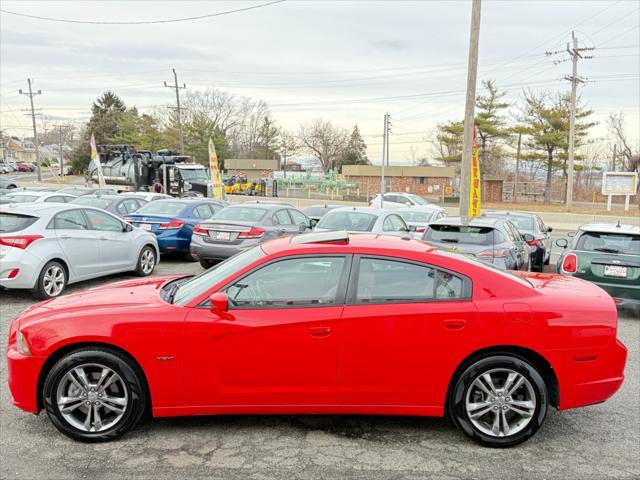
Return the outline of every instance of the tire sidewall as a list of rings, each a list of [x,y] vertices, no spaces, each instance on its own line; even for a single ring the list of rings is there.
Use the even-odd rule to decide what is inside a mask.
[[[40,272],[35,289],[33,291],[36,297],[40,299],[50,299],[60,297],[65,291],[67,287],[68,283],[68,274],[65,268],[60,262],[56,261],[48,261],[44,266]],[[44,277],[47,269],[54,265],[59,267],[62,271],[64,276],[64,283],[62,291],[58,295],[54,296],[48,295],[44,288]]]
[[[449,400],[451,417],[456,425],[469,437],[484,446],[499,448],[511,447],[525,441],[535,434],[544,422],[549,404],[547,387],[543,379],[536,369],[528,362],[518,357],[507,355],[495,355],[478,360],[464,370],[459,376],[453,389]],[[536,399],[536,409],[530,422],[523,430],[512,436],[504,437],[493,437],[478,430],[469,420],[465,404],[467,392],[474,380],[482,373],[495,368],[507,368],[515,371],[524,376],[532,385]]]
[[[140,252],[137,263],[136,268],[136,273],[140,276],[148,276],[153,274],[158,262],[158,255],[156,251],[153,247],[149,245],[145,245]],[[145,251],[151,250],[154,257],[154,264],[153,268],[149,273],[145,273],[142,267],[142,257]]]
[[[146,389],[138,374],[129,362],[120,356],[104,350],[88,349],[74,352],[60,359],[51,369],[46,378],[43,389],[44,406],[48,416],[56,428],[65,435],[75,440],[86,442],[99,442],[108,441],[119,437],[138,423],[144,412],[147,399]],[[123,379],[129,400],[126,411],[120,421],[108,429],[101,432],[85,432],[74,427],[65,420],[59,410],[56,399],[56,394],[59,383],[71,368],[85,363],[95,363],[104,365],[112,369]]]

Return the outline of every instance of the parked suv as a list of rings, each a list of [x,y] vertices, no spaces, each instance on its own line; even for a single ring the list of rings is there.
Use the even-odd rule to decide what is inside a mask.
[[[419,206],[429,204],[429,202],[417,195],[408,193],[398,192],[390,192],[384,194],[382,202],[380,193],[369,202],[370,207],[390,209],[394,210],[399,208]]]

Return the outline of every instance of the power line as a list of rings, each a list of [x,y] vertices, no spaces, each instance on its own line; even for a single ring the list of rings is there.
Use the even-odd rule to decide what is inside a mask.
[[[0,9],[0,12],[12,15],[33,19],[56,22],[79,24],[104,25],[136,25],[159,24],[172,23],[198,20],[232,14],[256,9],[284,2],[285,0],[276,0],[267,3],[216,13],[197,16],[178,18],[160,20],[138,21],[90,21],[70,19],[47,17],[27,14]]]

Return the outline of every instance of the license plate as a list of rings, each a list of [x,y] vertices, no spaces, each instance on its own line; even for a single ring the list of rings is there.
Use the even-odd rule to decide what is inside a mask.
[[[148,224],[144,223],[143,224],[139,224],[140,228],[147,231],[151,231],[152,227],[152,224]]]
[[[231,233],[229,232],[223,232],[220,231],[216,232],[210,232],[210,234],[213,238],[218,240],[229,241],[231,237]]]
[[[627,267],[610,265],[604,265],[604,276],[623,278],[627,277]]]

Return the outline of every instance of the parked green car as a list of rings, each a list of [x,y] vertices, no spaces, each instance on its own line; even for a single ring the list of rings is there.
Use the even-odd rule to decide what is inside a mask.
[[[571,240],[570,245],[568,240],[563,238],[556,240],[556,245],[564,249],[559,257],[557,265],[557,272],[562,274],[575,276],[595,283],[609,293],[619,305],[633,305],[640,306],[640,227],[619,224],[587,224],[582,226]]]

